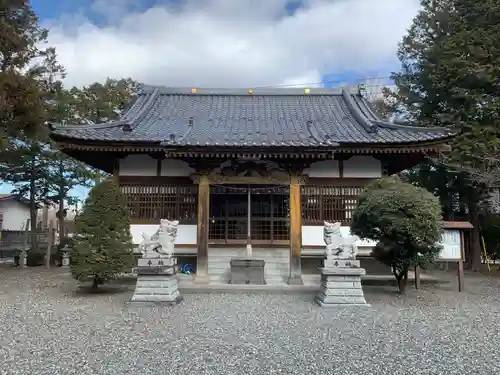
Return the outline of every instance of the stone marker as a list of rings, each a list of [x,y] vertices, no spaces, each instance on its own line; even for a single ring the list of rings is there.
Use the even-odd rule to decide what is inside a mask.
[[[68,246],[66,244],[62,250],[62,267],[65,268],[69,268],[70,264],[70,250]]]
[[[173,257],[175,240],[177,235],[177,228],[179,221],[160,220],[160,227],[155,234],[150,237],[143,233],[143,241],[140,245],[142,256],[138,261],[137,274],[138,272],[136,287],[131,302],[148,302],[174,304],[183,301],[178,288],[178,275],[179,269],[177,263],[177,258]]]
[[[340,223],[331,223],[325,222],[324,233],[324,240],[326,244],[324,267],[320,268],[321,276],[321,286],[320,291],[316,296],[314,300],[322,307],[345,306],[361,305],[368,306],[365,299],[361,284],[361,276],[366,274],[365,270],[360,267],[360,261],[355,259],[357,252],[357,248],[355,244],[357,237],[353,236],[345,238],[340,233]]]

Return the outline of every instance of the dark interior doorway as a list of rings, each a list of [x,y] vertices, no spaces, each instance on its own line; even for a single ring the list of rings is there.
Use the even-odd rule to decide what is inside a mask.
[[[215,185],[210,188],[210,213],[209,242],[215,244],[247,244],[249,232],[252,245],[280,244],[285,245],[289,244],[289,186],[267,185]],[[250,229],[248,224],[250,216]]]

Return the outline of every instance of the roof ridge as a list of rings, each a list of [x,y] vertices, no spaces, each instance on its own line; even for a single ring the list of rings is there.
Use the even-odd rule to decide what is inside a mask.
[[[115,127],[125,125],[125,122],[119,120],[115,120],[106,123],[92,124],[74,124],[64,125],[60,123],[50,122],[47,123],[50,130],[64,129],[75,130],[81,130],[86,129],[90,130],[99,129],[103,129]]]
[[[402,130],[420,132],[420,131],[443,132],[449,132],[452,134],[456,131],[448,127],[424,127],[415,125],[411,125],[403,122],[395,121],[393,123],[383,120],[373,111],[365,97],[361,96],[361,98],[355,100],[365,114],[365,116],[367,112],[372,117],[371,121],[377,126],[383,128],[395,130]]]
[[[72,130],[74,129],[79,130],[87,129],[85,130],[104,129],[128,125],[133,125],[141,119],[145,115],[146,111],[153,103],[156,99],[158,95],[158,91],[153,91],[147,94],[147,98],[143,102],[140,108],[133,116],[129,116],[129,115],[133,108],[135,103],[140,99],[138,95],[135,101],[126,113],[122,115],[119,119],[111,121],[105,123],[91,124],[76,124],[64,125],[52,122],[48,122],[50,130],[54,130],[62,128]],[[130,131],[134,129],[130,129]]]
[[[381,121],[381,119],[373,110],[369,104],[368,100],[363,96],[362,95],[358,97],[356,97],[355,101],[356,101],[358,105],[365,114],[366,117],[370,119],[369,120],[374,121]],[[367,116],[366,116],[367,112],[369,116]]]
[[[141,119],[147,115],[147,110],[151,108],[159,95],[159,90],[157,89],[150,92],[140,108],[130,119],[127,119],[126,124],[128,124],[132,126],[132,131],[137,126]],[[122,117],[126,117],[130,111],[129,111]]]
[[[185,87],[172,87],[149,85],[142,85],[140,92],[140,95],[147,95],[157,89],[159,95],[186,95],[201,96],[205,95],[250,96],[308,96],[322,95],[335,96],[340,96],[346,88],[336,87],[338,88],[323,88],[289,87],[274,87],[222,88],[207,88]],[[348,90],[353,94],[358,93],[351,88]]]
[[[398,122],[392,123],[380,120],[375,122],[378,126],[383,128],[395,130],[403,130],[421,132],[419,131],[430,132],[448,132],[453,135],[459,131],[453,127],[428,127],[413,125],[407,125],[406,123]]]
[[[356,103],[351,93],[347,92],[347,90],[343,90],[342,95],[349,109],[354,117],[363,127],[368,133],[377,133],[377,126],[370,121],[365,115],[361,109]]]

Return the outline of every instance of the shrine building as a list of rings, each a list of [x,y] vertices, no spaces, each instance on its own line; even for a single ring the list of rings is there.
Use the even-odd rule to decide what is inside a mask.
[[[266,279],[301,283],[301,259],[323,253],[323,221],[341,222],[344,235],[349,234],[349,224],[360,193],[365,185],[379,177],[396,173],[422,162],[427,155],[439,152],[456,133],[447,128],[428,128],[401,125],[383,121],[376,114],[360,89],[306,89],[302,88],[244,89],[209,89],[149,87],[145,86],[119,120],[96,125],[52,125],[51,136],[63,152],[87,164],[114,175],[127,199],[132,219],[131,231],[135,244],[140,243],[142,231],[150,235],[156,231],[161,218],[180,221],[175,252],[180,256],[191,257],[196,269],[196,278],[202,282],[227,280],[230,258],[245,253],[249,247],[255,257],[266,261]],[[359,241],[360,254],[367,254],[373,244],[368,241]]]

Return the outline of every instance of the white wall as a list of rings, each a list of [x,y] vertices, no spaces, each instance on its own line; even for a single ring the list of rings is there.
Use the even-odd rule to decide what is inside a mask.
[[[320,249],[324,248],[323,235],[323,226],[302,226],[302,243],[306,246],[316,246]],[[179,225],[178,230],[178,235],[176,240],[176,244],[189,245],[197,245],[197,225]],[[158,225],[152,224],[131,224],[131,232],[134,244],[140,244],[142,241],[142,234],[143,232],[149,235],[154,234],[158,228]],[[358,247],[366,247],[370,248],[374,246],[376,242],[370,241],[358,241]],[[344,225],[340,230],[344,237],[350,234],[350,228]]]
[[[189,167],[187,163],[181,160],[175,159],[163,159],[161,166],[161,176],[184,177],[188,177],[196,171]]]
[[[309,168],[305,169],[303,173],[307,175],[312,178],[339,178],[339,162],[336,160],[326,160],[322,161],[314,162]]]
[[[348,178],[377,178],[382,176],[382,166],[380,161],[370,156],[357,155],[343,161],[343,177]],[[313,163],[310,167],[304,170],[304,174],[306,174],[312,178],[340,178],[339,169],[339,161],[335,160],[325,160]]]
[[[157,176],[157,160],[146,154],[136,154],[134,155],[130,155],[120,160],[119,171],[119,175],[124,176]],[[189,176],[196,171],[189,167],[187,163],[181,160],[173,159],[165,159],[161,161],[161,176],[170,176],[175,177]]]
[[[120,160],[119,167],[119,175],[126,176],[156,176],[157,166],[157,160],[145,154],[139,154],[135,155],[130,155]]]
[[[196,245],[197,241],[197,225],[179,225],[177,238],[175,243],[185,245]],[[133,241],[134,244],[140,244],[142,241],[142,234],[143,232],[150,236],[156,232],[159,226],[155,224],[132,224],[130,228]]]
[[[325,246],[323,239],[323,226],[302,226],[302,246],[315,247],[318,249],[303,249],[301,253],[305,254],[311,253],[317,254],[323,250]],[[460,259],[461,251],[460,234],[458,230],[445,230],[442,239],[440,243],[443,247],[440,256],[441,259],[449,260]],[[176,244],[185,245],[192,245],[195,247],[197,243],[197,225],[179,225],[178,230],[178,235],[176,240]],[[131,227],[131,232],[133,239],[133,243],[139,245],[142,241],[142,233],[149,235],[154,234],[158,228],[158,225],[149,224],[149,225],[132,224]],[[355,243],[358,247],[359,255],[365,256],[370,255],[371,249],[376,245],[376,241],[364,240],[360,240]],[[350,235],[350,227],[343,226],[339,229],[344,237]]]
[[[26,223],[30,216],[29,208],[16,200],[6,200],[4,201],[0,201],[0,212],[2,212],[3,219],[2,228],[4,230],[14,230],[18,231],[23,230],[26,225]]]
[[[324,247],[325,245],[323,238],[323,226],[302,226],[302,244],[305,246],[313,246]],[[357,247],[372,247],[376,245],[376,242],[367,240],[361,240],[356,242]],[[350,236],[350,226],[341,226],[340,229],[342,236]]]
[[[380,161],[370,156],[353,156],[343,162],[343,176],[346,178],[377,178],[382,176],[382,166]]]
[[[382,167],[380,161],[370,156],[365,156],[357,155],[348,159],[343,162],[343,167],[344,177],[349,178],[376,178],[382,176]],[[135,155],[130,155],[120,160],[119,174],[123,176],[156,176],[157,172],[157,160],[146,154],[137,154]],[[339,162],[336,160],[325,160],[313,163],[310,167],[304,170],[304,174],[306,174],[313,178],[339,178]],[[187,163],[181,160],[173,159],[165,159],[161,161],[161,176],[190,176],[194,171]]]

